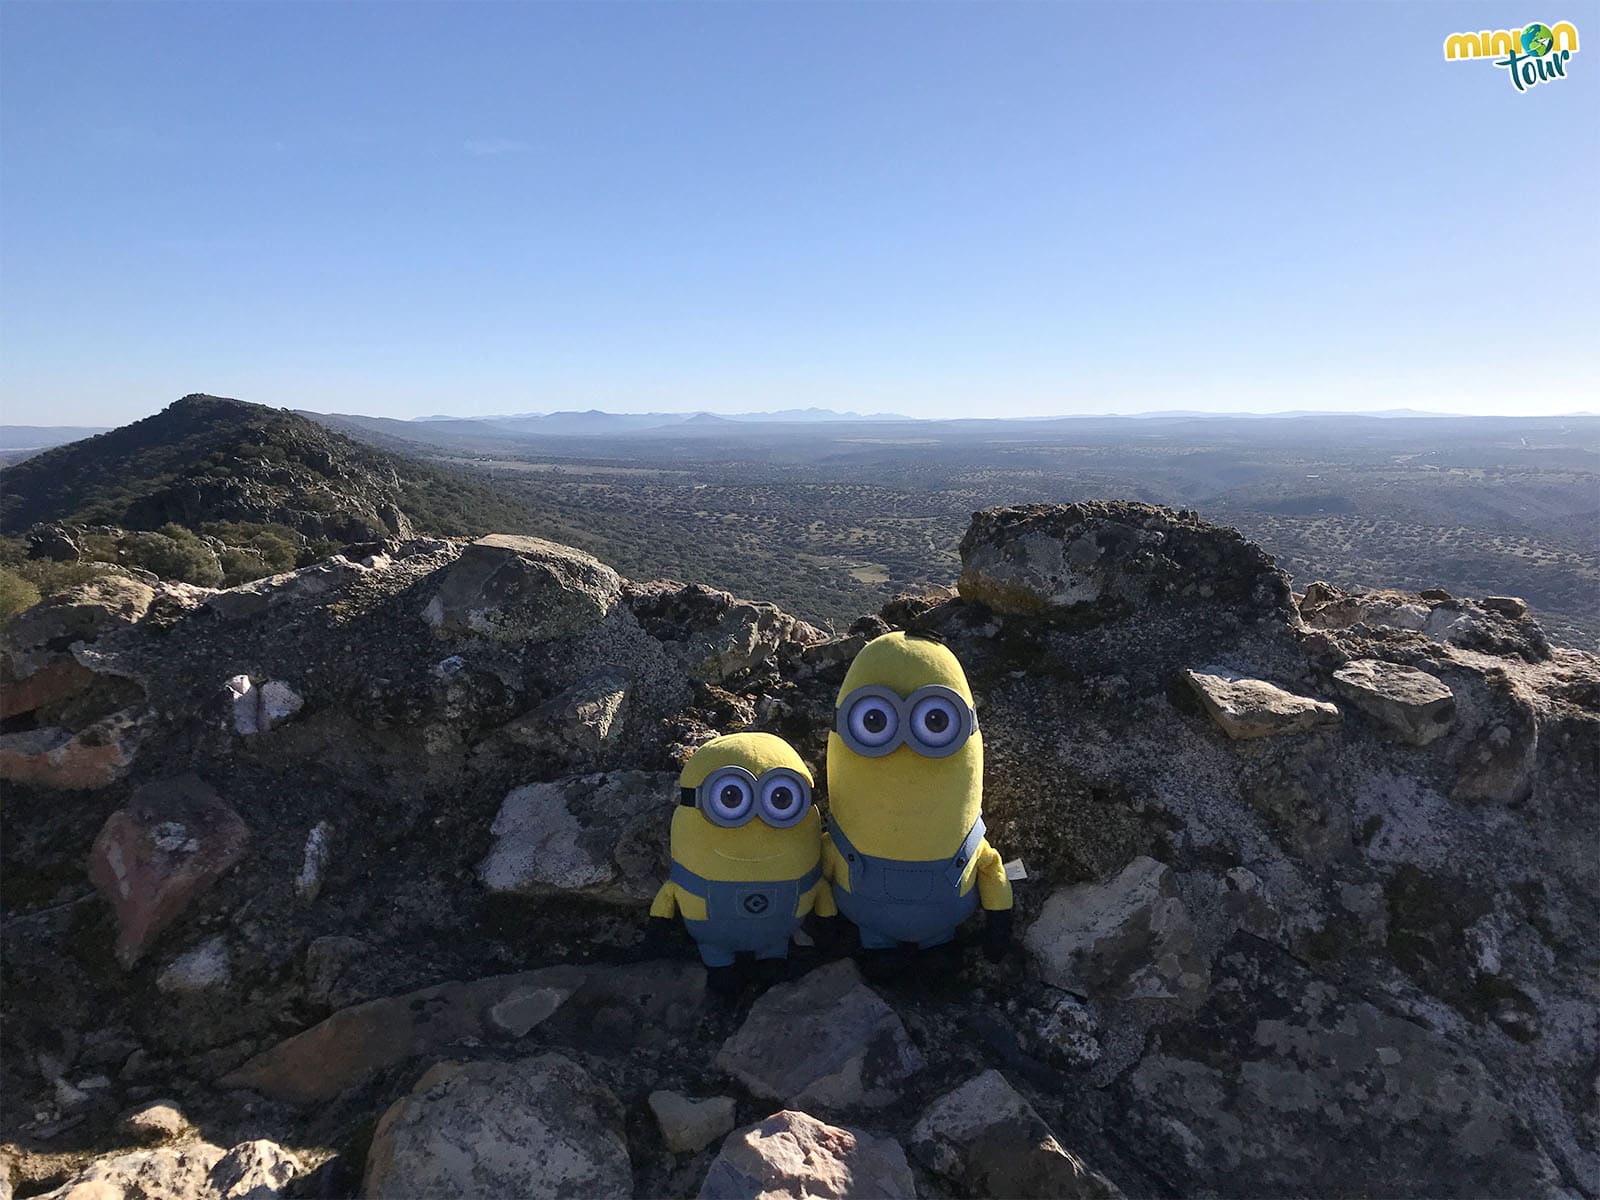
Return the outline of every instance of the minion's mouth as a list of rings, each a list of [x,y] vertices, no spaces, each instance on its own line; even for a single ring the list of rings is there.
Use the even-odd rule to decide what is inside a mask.
[[[726,860],[744,863],[759,863],[773,861],[784,856],[780,854],[750,857],[733,855],[721,850],[714,850],[713,853]]]

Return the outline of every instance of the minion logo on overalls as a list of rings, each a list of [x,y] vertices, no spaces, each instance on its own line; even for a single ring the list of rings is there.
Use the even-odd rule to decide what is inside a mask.
[[[983,951],[993,961],[1002,957],[1010,940],[1013,892],[1000,856],[987,842],[982,817],[982,739],[969,685],[957,658],[937,639],[896,632],[874,639],[856,656],[840,689],[827,754],[830,820],[823,861],[839,909],[857,925],[864,950],[885,950],[907,944],[926,949],[951,942],[958,927],[981,905],[987,912]]]
[[[696,750],[680,773],[680,802],[671,822],[671,871],[651,907],[652,922],[665,923],[678,915],[697,944],[702,961],[714,971],[734,966],[737,954],[752,954],[758,961],[786,959],[792,934],[807,914],[835,915],[831,888],[821,876],[821,818],[812,800],[812,774],[790,745],[771,733],[746,733],[717,737]]]

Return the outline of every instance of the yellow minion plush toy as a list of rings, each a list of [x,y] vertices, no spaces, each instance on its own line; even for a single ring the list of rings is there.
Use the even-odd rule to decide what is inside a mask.
[[[670,835],[671,865],[669,877],[658,892],[651,909],[652,925],[658,928],[680,915],[708,968],[731,968],[738,953],[751,953],[759,960],[785,960],[791,935],[807,914],[836,915],[831,889],[821,874],[821,818],[812,800],[812,774],[788,742],[768,733],[742,733],[718,737],[698,748],[680,774],[680,802],[673,816]]]
[[[987,912],[983,948],[991,962],[1003,957],[1011,936],[1013,892],[999,854],[987,843],[982,815],[982,740],[969,686],[958,659],[940,641],[924,636],[895,632],[873,639],[855,658],[840,689],[827,754],[830,818],[823,865],[838,908],[857,925],[864,950],[884,950],[908,943],[924,949],[950,942],[958,926],[981,905]]]

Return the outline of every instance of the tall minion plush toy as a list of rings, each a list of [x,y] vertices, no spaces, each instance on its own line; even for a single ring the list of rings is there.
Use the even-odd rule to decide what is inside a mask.
[[[670,835],[671,863],[669,878],[657,893],[649,915],[658,930],[680,914],[715,982],[725,982],[738,954],[750,953],[758,960],[785,960],[791,936],[806,914],[836,915],[831,889],[821,874],[821,816],[812,802],[812,774],[791,746],[771,733],[742,733],[718,737],[695,750],[680,774],[680,802],[673,816]]]
[[[923,949],[951,942],[957,927],[981,905],[987,912],[983,949],[992,962],[1003,956],[1011,936],[1013,892],[999,854],[987,843],[982,816],[982,740],[968,682],[955,655],[937,640],[899,632],[873,639],[855,658],[840,689],[827,754],[830,819],[823,864],[838,908],[858,926],[863,949],[885,950],[907,942]]]

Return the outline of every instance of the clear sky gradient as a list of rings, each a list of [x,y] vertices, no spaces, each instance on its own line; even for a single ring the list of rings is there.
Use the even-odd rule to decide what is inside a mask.
[[[1515,414],[1595,408],[1600,382],[1600,3],[1396,3],[972,4],[48,3],[3,0],[0,20],[0,422],[123,424],[194,390],[293,407],[402,416],[572,409],[745,411],[808,405],[935,416],[1149,411],[1413,408]],[[1454,30],[1514,28],[1571,20],[1583,39],[1565,78],[1519,94],[1489,62],[1444,62],[1441,41]]]

